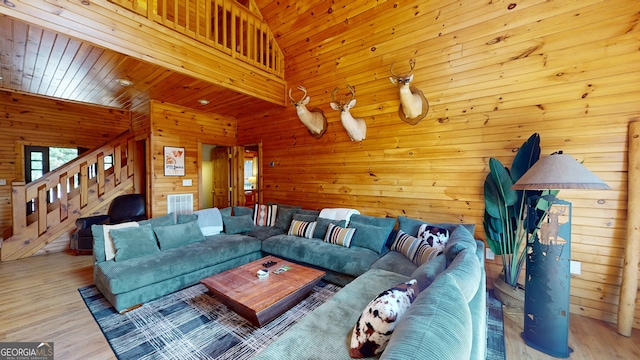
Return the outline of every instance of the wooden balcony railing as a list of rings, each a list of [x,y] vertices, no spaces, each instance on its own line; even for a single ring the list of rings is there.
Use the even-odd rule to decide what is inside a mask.
[[[284,79],[284,57],[273,35],[264,20],[234,0],[108,0],[149,19],[190,37],[227,54],[232,57],[246,62]]]
[[[60,236],[72,226],[77,218],[87,215],[103,202],[133,188],[133,164],[134,138],[130,132],[126,132],[98,148],[47,174],[43,177],[28,184],[21,182],[12,182],[12,203],[13,219],[12,228],[4,232],[5,236],[0,253],[2,261],[30,256],[47,244]],[[109,159],[111,164],[105,165],[105,159]]]

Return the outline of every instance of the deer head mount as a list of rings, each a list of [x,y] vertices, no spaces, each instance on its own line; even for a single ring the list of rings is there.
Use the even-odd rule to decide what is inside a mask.
[[[396,74],[393,70],[394,64],[392,63],[390,67],[391,76],[390,81],[399,86],[400,100],[401,104],[399,110],[399,114],[402,120],[410,124],[415,125],[426,116],[429,108],[428,102],[422,91],[413,86],[410,85],[413,79],[413,71],[416,62],[414,58],[409,60],[410,70],[408,73],[400,74]]]
[[[337,111],[341,111],[340,115],[342,124],[352,141],[361,141],[365,139],[366,135],[366,122],[361,118],[354,118],[349,111],[354,107],[356,102],[355,95],[355,91],[353,87],[347,84],[347,87],[350,91],[350,97],[349,102],[344,96],[344,101],[337,100],[336,95],[340,89],[337,86],[332,92],[331,97],[333,101],[330,104],[331,108]]]
[[[314,107],[310,112],[306,106],[309,102],[310,98],[307,94],[307,89],[303,86],[298,86],[298,89],[304,92],[304,93],[301,99],[296,101],[292,96],[292,88],[289,89],[289,96],[293,105],[296,109],[297,114],[300,120],[307,128],[309,132],[314,138],[318,139],[322,137],[326,131],[327,127],[327,120],[322,110]]]

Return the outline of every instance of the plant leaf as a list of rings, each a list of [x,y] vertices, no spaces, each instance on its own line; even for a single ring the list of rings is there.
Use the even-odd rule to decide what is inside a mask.
[[[506,206],[511,206],[515,204],[518,200],[518,196],[517,191],[511,189],[514,183],[508,171],[502,164],[500,161],[494,158],[490,158],[489,164],[490,168],[490,174],[495,182],[499,193]]]
[[[530,136],[528,140],[524,142],[516,154],[511,167],[511,176],[514,183],[523,175],[539,160],[541,151],[540,148],[540,137],[538,133],[535,133]]]

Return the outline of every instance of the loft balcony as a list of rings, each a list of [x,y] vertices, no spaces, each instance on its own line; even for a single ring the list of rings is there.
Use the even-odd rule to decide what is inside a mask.
[[[274,105],[285,106],[284,57],[273,35],[252,0],[67,0],[45,1],[12,0],[9,6],[0,6],[0,26],[13,29],[0,35],[0,42],[11,45],[0,58],[2,68],[0,88],[125,109],[132,109],[153,99],[236,117],[246,115],[247,109],[258,111]],[[125,90],[114,81],[118,78],[130,80],[134,85]],[[199,106],[196,101],[203,98],[210,100],[211,106]]]

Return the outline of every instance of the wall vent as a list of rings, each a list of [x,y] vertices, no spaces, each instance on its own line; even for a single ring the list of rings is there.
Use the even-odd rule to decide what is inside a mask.
[[[190,194],[173,194],[167,195],[167,213],[184,214],[192,214],[194,205],[193,202],[193,194],[189,193]]]

